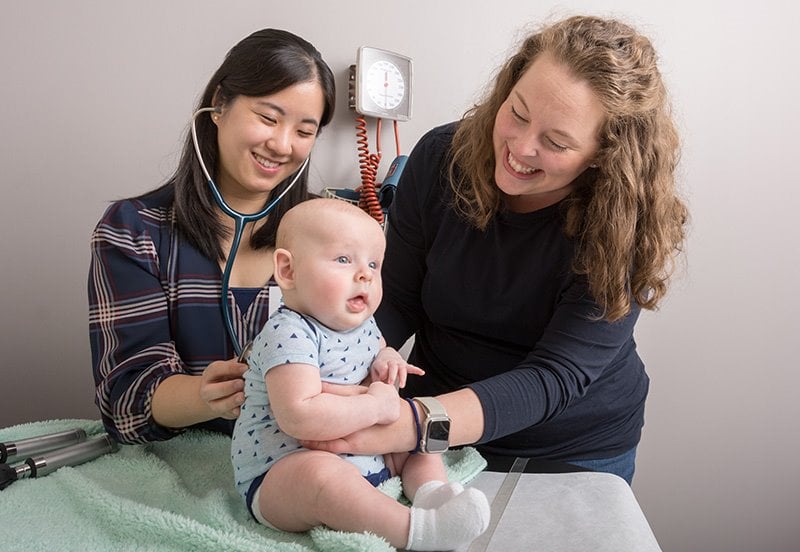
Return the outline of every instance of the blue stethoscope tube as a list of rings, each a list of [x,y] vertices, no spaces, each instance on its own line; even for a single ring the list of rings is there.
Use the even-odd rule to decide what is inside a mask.
[[[246,361],[249,346],[241,347],[232,320],[231,307],[228,299],[229,281],[234,261],[246,224],[257,221],[267,216],[284,196],[296,183],[311,159],[307,157],[296,173],[293,179],[283,192],[258,212],[253,214],[243,214],[233,209],[227,204],[209,173],[203,160],[198,143],[195,122],[198,115],[207,112],[216,112],[217,108],[210,107],[198,109],[191,117],[191,135],[195,151],[200,165],[217,204],[224,213],[233,219],[235,224],[233,239],[223,272],[221,288],[221,308],[226,330],[232,342],[235,351],[240,361]]]

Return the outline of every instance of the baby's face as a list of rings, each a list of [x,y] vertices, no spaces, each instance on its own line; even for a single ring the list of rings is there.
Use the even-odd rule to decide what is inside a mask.
[[[293,252],[294,264],[296,309],[312,316],[328,327],[340,331],[348,330],[356,327],[372,316],[380,303],[382,296],[381,268],[385,249],[385,239],[379,224],[366,217],[347,216],[325,221],[325,229],[310,239],[298,240]]]

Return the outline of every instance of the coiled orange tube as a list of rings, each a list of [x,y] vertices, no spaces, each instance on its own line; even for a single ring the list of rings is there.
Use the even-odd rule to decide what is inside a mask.
[[[384,221],[383,211],[378,198],[376,188],[377,173],[381,158],[380,143],[381,120],[377,119],[377,152],[373,154],[369,151],[367,132],[367,123],[365,117],[358,115],[356,119],[356,130],[361,180],[359,207],[365,211],[382,225]]]

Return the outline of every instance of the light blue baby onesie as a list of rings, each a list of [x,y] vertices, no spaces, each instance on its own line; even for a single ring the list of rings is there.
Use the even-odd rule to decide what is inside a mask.
[[[355,329],[345,332],[338,332],[324,326],[314,319],[281,306],[270,318],[255,340],[249,359],[249,368],[245,374],[245,399],[233,433],[231,453],[237,488],[244,497],[253,480],[267,471],[279,458],[302,449],[297,440],[281,431],[274,419],[265,382],[265,375],[272,367],[290,363],[300,363],[319,366],[323,382],[358,385],[366,376],[372,362],[380,348],[380,333],[372,317]],[[367,476],[381,472],[385,466],[383,456],[363,456],[341,455],[360,468],[362,475]]]

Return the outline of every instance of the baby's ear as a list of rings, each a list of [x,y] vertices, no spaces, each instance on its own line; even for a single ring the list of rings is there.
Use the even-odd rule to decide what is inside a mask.
[[[274,277],[278,286],[283,290],[294,288],[294,275],[291,252],[282,248],[277,248],[274,252],[273,258],[274,262]]]

